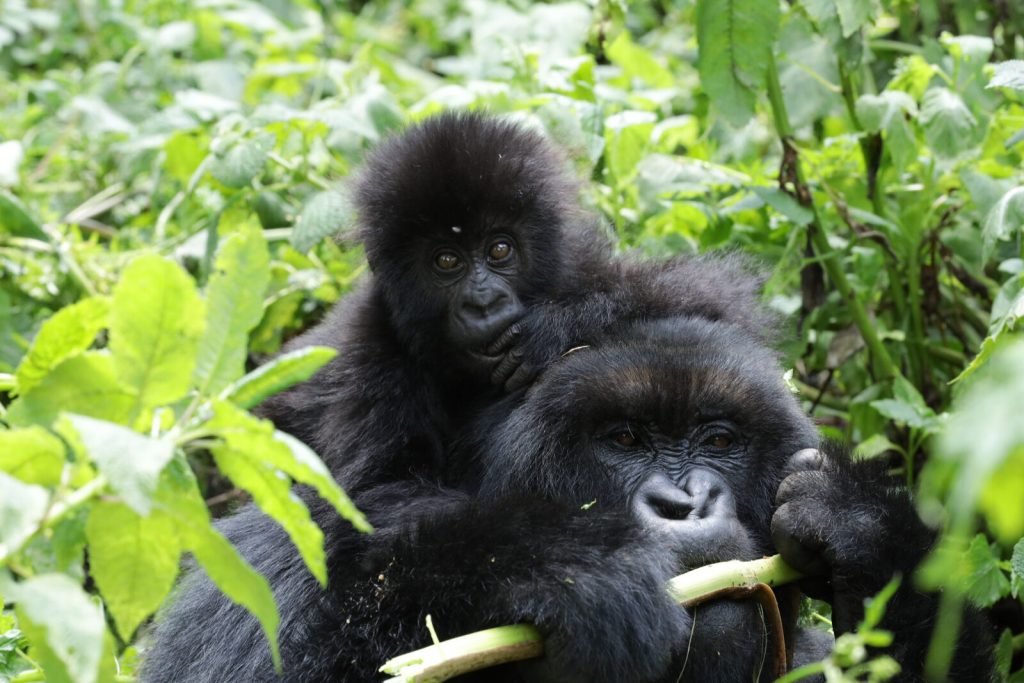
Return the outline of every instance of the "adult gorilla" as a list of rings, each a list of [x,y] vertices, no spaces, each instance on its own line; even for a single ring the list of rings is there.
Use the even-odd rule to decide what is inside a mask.
[[[822,462],[796,455],[798,468],[815,466],[783,480],[797,452],[817,444],[817,435],[784,385],[774,355],[737,328],[700,319],[682,318],[630,330],[625,340],[577,351],[550,367],[519,404],[496,405],[475,424],[466,452],[481,456],[461,472],[473,497],[409,479],[358,492],[356,500],[378,530],[365,537],[324,509],[316,511],[327,538],[329,586],[321,591],[279,528],[251,507],[227,521],[223,529],[273,584],[282,613],[281,640],[285,682],[376,681],[376,668],[386,659],[430,642],[422,621],[429,613],[442,639],[503,623],[532,622],[547,635],[544,658],[466,676],[465,681],[748,681],[771,679],[762,617],[753,603],[723,600],[689,612],[669,601],[664,582],[676,573],[722,559],[752,559],[773,551],[772,532],[787,558],[823,572],[830,585],[839,629],[853,625],[864,599],[879,590],[896,571],[908,575],[933,540],[903,495],[891,492],[872,468],[832,455]],[[205,577],[193,575],[161,627],[142,676],[149,683],[172,681],[276,680],[264,641],[253,618],[225,598]],[[932,597],[915,593],[907,580],[889,609],[883,625],[896,634],[892,654],[903,666],[905,680],[918,679],[936,603]],[[991,667],[989,649],[971,613],[954,659],[954,676],[977,682]],[[785,626],[796,664],[823,656],[828,645],[794,628],[790,613]]]
[[[504,390],[524,386],[537,372],[568,349],[586,343],[613,324],[630,319],[650,319],[683,313],[733,321],[759,334],[769,328],[769,317],[759,303],[758,282],[736,257],[681,258],[653,263],[612,257],[610,243],[599,225],[579,209],[577,182],[566,173],[566,162],[543,137],[507,120],[475,114],[445,114],[415,126],[373,151],[352,187],[359,220],[357,238],[364,244],[372,275],[336,307],[320,325],[291,343],[289,349],[317,343],[339,349],[339,355],[312,379],[270,399],[260,410],[280,427],[314,448],[348,490],[405,477],[411,472],[435,473],[472,412],[499,399]]]

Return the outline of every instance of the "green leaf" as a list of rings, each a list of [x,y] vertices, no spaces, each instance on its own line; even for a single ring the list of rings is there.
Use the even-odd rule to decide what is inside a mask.
[[[66,461],[64,443],[45,430],[37,426],[27,428],[9,431],[0,431],[0,470],[17,478],[23,482],[45,486],[56,486],[60,481],[62,472]]]
[[[49,238],[37,222],[29,214],[27,210],[18,198],[6,191],[0,190],[0,232],[16,236],[38,239],[49,242]]]
[[[920,114],[920,121],[924,128],[927,141],[937,155],[949,158],[955,157],[973,145],[977,121],[958,94],[944,87],[933,87],[925,93]]]
[[[244,373],[249,331],[258,324],[263,314],[263,295],[270,281],[269,254],[261,232],[247,228],[244,232],[234,233],[220,244],[206,293],[207,302],[205,331],[199,342],[196,355],[194,384],[204,396],[215,394]]]
[[[194,476],[183,459],[174,459],[162,475],[156,498],[156,508],[175,521],[181,545],[191,551],[212,581],[232,600],[246,609],[257,618],[268,640],[275,666],[281,667],[277,639],[279,616],[270,587],[265,578],[256,571],[210,523],[208,510],[200,494]]]
[[[111,356],[97,352],[87,352],[68,359],[51,372],[36,386],[12,403],[8,415],[12,424],[23,426],[33,424],[47,426],[53,423],[60,411],[72,412],[121,423],[127,423],[135,400],[135,395],[118,384]]]
[[[167,404],[178,400],[188,391],[195,362],[196,347],[203,328],[203,305],[191,277],[177,264],[155,255],[146,255],[135,260],[125,269],[114,291],[110,331],[110,346],[118,376],[123,384],[137,392],[137,404],[133,416],[141,409]]]
[[[261,458],[261,450],[278,446],[271,434],[266,434],[264,444],[253,438],[243,440],[248,449],[244,451],[232,447],[230,440],[226,444],[212,447],[211,452],[219,469],[237,486],[249,492],[258,506],[269,516],[278,522],[288,534],[307,566],[322,586],[326,586],[326,564],[323,545],[323,535],[319,527],[312,521],[308,509],[298,497],[292,494],[290,479],[283,477],[277,469]]]
[[[916,429],[929,429],[936,426],[934,415],[923,411],[911,404],[901,400],[884,399],[873,401],[869,404],[883,416],[900,423]]]
[[[779,4],[762,0],[699,0],[697,7],[697,33],[699,45],[698,67],[703,88],[728,121],[738,127],[746,124],[753,114],[756,94],[763,90],[767,66],[779,28],[780,14]]]
[[[999,558],[994,556],[987,539],[983,534],[979,534],[974,537],[969,546],[965,560],[970,564],[971,572],[967,588],[967,594],[974,603],[982,607],[989,607],[1001,598],[1009,593],[1010,586],[1007,578],[999,565]]]
[[[895,90],[887,90],[877,95],[863,95],[856,101],[856,111],[859,121],[866,131],[875,132],[883,132],[891,158],[897,168],[904,169],[917,155],[917,147],[912,129],[907,120],[907,116],[913,117],[917,116],[917,106],[912,97],[903,91]]]
[[[268,420],[261,420],[227,402],[214,402],[214,417],[205,426],[236,450],[249,453],[283,472],[299,483],[310,485],[344,517],[358,529],[365,531],[371,530],[370,525],[341,489],[327,468],[312,450],[291,436],[273,429],[273,425]]]
[[[835,0],[837,10],[842,28],[842,34],[844,38],[848,38],[859,30],[870,21],[874,14],[875,8],[875,0]]]
[[[223,397],[244,409],[252,408],[268,397],[309,378],[320,368],[336,356],[338,351],[329,347],[309,346],[285,353],[245,375],[223,392]]]
[[[613,182],[621,186],[631,180],[639,169],[638,165],[645,152],[655,126],[656,116],[649,112],[626,110],[608,117],[605,122],[605,157],[607,166],[613,178]]]
[[[647,50],[635,44],[631,39],[628,31],[622,31],[618,36],[606,49],[607,56],[610,61],[621,68],[628,77],[638,79],[656,88],[670,88],[674,85],[675,80],[671,73]]]
[[[1014,598],[1019,598],[1024,596],[1024,538],[1021,538],[1014,546],[1011,558],[1011,591]]]
[[[796,199],[789,194],[776,187],[755,186],[751,188],[754,193],[777,212],[795,224],[801,226],[809,224],[813,219],[813,212],[799,203]]]
[[[36,531],[47,512],[50,496],[48,491],[40,487],[27,484],[0,471],[0,558],[4,558],[17,551],[28,538]]]
[[[16,372],[17,388],[19,393],[25,393],[38,384],[46,374],[68,358],[88,349],[101,329],[106,328],[110,302],[106,298],[87,298],[60,310],[42,325],[29,350],[19,365]]]
[[[859,444],[854,451],[854,457],[857,459],[871,459],[891,450],[898,450],[900,449],[882,434],[876,434]]]
[[[1009,542],[1024,536],[1024,505],[1020,504],[1024,496],[1024,442],[1011,452],[991,475],[981,491],[978,507],[987,520],[995,537],[1005,542]]]
[[[1005,87],[1021,91],[1024,91],[1024,60],[1010,60],[995,64],[993,77],[987,85],[987,88]]]
[[[290,242],[295,249],[303,253],[308,251],[325,237],[336,234],[350,222],[353,211],[348,201],[341,193],[334,191],[322,191],[311,196],[304,205],[290,237]]]
[[[79,415],[68,415],[68,419],[79,435],[90,457],[94,460],[113,488],[131,508],[142,515],[148,515],[152,505],[152,500],[161,472],[173,455],[173,444],[168,441],[148,438],[119,425]]]
[[[274,133],[264,132],[251,139],[239,141],[233,145],[222,155],[218,155],[210,166],[210,171],[214,178],[226,186],[232,188],[241,188],[249,185],[252,181],[263,169],[270,151],[274,146],[276,139]]]
[[[7,598],[15,602],[20,625],[32,644],[32,655],[42,665],[48,683],[97,683],[100,676],[101,659],[104,649],[105,626],[101,609],[74,580],[64,574],[44,574],[16,583],[11,582],[6,585]]]
[[[89,563],[90,571],[123,638],[128,639],[140,624],[157,609],[174,584],[181,550],[173,519],[157,511],[147,517],[140,516],[125,504],[101,501],[91,508],[86,529],[89,546]]]
[[[1024,186],[1019,186],[1011,189],[1005,193],[987,214],[983,228],[983,257],[987,261],[994,250],[997,241],[1010,239],[1014,234],[1024,229]]]

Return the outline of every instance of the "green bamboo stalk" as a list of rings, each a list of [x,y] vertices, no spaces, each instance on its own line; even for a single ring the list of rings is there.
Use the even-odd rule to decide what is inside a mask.
[[[533,625],[519,624],[493,628],[443,641],[389,660],[379,670],[394,677],[384,683],[439,683],[452,677],[496,665],[538,657],[543,654],[543,637]],[[704,566],[675,577],[669,581],[667,589],[671,597],[678,602],[685,604],[727,588],[751,586],[763,583],[774,586],[790,583],[802,575],[785,563],[779,555],[769,557],[751,561],[732,560]]]

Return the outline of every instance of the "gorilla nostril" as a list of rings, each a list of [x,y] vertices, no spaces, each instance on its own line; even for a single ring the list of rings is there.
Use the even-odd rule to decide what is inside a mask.
[[[658,516],[666,520],[677,521],[687,520],[695,511],[693,506],[687,503],[680,501],[658,500],[652,500],[648,502]]]

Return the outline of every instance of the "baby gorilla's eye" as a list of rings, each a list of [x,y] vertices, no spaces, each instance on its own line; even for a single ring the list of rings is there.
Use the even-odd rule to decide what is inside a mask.
[[[705,440],[705,444],[715,449],[723,450],[728,448],[733,444],[733,440],[731,436],[725,433],[718,433],[712,435]]]
[[[512,247],[510,243],[504,240],[495,242],[491,245],[488,253],[490,258],[495,261],[500,261],[505,259],[512,253]]]
[[[460,264],[460,259],[454,252],[441,252],[435,256],[435,264],[438,269],[445,271],[449,271],[457,268]]]

